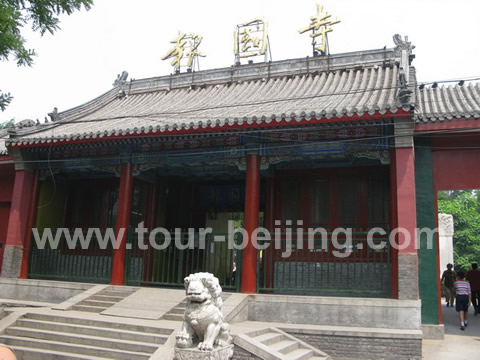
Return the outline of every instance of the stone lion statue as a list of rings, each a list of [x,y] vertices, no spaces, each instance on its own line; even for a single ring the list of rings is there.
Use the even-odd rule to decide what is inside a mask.
[[[182,325],[182,329],[176,336],[176,346],[179,348],[188,348],[197,346],[199,350],[205,351],[209,351],[218,346],[220,347],[232,344],[229,325],[223,321],[222,305],[223,303],[221,296],[222,290],[217,279],[213,274],[207,273],[196,273],[190,275],[184,279],[186,294],[187,306],[184,315],[184,320]]]

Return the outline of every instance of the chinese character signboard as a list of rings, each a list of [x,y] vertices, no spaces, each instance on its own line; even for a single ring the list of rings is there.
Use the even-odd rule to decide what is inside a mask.
[[[241,59],[254,57],[257,56],[264,56],[266,62],[268,59],[267,53],[268,47],[268,42],[267,23],[261,19],[256,19],[241,25],[237,25],[237,29],[234,34],[234,46],[235,60],[236,64],[240,64]]]
[[[197,65],[197,70],[199,70],[198,57],[205,57],[206,55],[200,52],[198,48],[203,38],[196,34],[192,33],[187,35],[183,33],[179,32],[178,37],[170,42],[174,44],[173,48],[161,59],[164,60],[172,58],[171,64],[175,69],[176,72],[180,72],[181,67],[187,67],[188,69],[192,69],[194,65]],[[186,61],[186,65],[183,66],[182,59],[185,64]]]
[[[327,33],[334,30],[329,26],[336,24],[340,22],[340,20],[330,20],[331,15],[323,11],[323,6],[317,3],[317,15],[312,17],[310,25],[306,28],[299,31],[300,35],[308,31],[313,31],[310,35],[312,38],[312,43],[314,54],[314,56],[316,51],[318,51],[323,55],[327,54],[328,44]],[[320,44],[317,43],[317,38],[320,38]]]

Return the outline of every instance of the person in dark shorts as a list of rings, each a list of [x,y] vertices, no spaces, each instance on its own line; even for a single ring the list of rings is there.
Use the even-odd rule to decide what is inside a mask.
[[[471,270],[467,272],[466,276],[466,280],[469,281],[471,289],[472,297],[472,302],[474,309],[474,314],[476,317],[478,313],[480,309],[479,310],[480,302],[480,272],[478,269],[478,264],[474,262],[471,266]]]
[[[465,276],[464,272],[460,271],[457,274],[457,280],[454,284],[454,289],[456,296],[455,307],[456,305],[456,310],[459,314],[460,325],[460,329],[463,330],[468,326],[468,309],[471,303],[471,291],[470,284],[465,280]]]

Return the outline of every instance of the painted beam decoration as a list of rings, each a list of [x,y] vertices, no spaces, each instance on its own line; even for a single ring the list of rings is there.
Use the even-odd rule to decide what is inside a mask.
[[[311,17],[311,21],[309,26],[299,31],[300,34],[311,31],[310,37],[312,38],[312,44],[314,55],[317,50],[323,55],[328,54],[328,44],[327,33],[328,33],[334,30],[329,26],[331,26],[340,22],[340,20],[330,20],[331,15],[326,12],[323,12],[323,5],[317,4],[317,13],[315,16]],[[321,38],[320,44],[317,43],[317,38]]]

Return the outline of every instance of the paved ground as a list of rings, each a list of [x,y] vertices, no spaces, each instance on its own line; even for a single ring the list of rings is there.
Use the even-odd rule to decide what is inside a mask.
[[[446,307],[443,303],[442,311],[445,328],[445,336],[444,340],[423,340],[423,354],[424,360],[480,360],[480,315],[475,317],[473,314],[473,307],[470,307],[468,326],[465,331],[461,331],[459,323],[458,314],[453,307]]]

